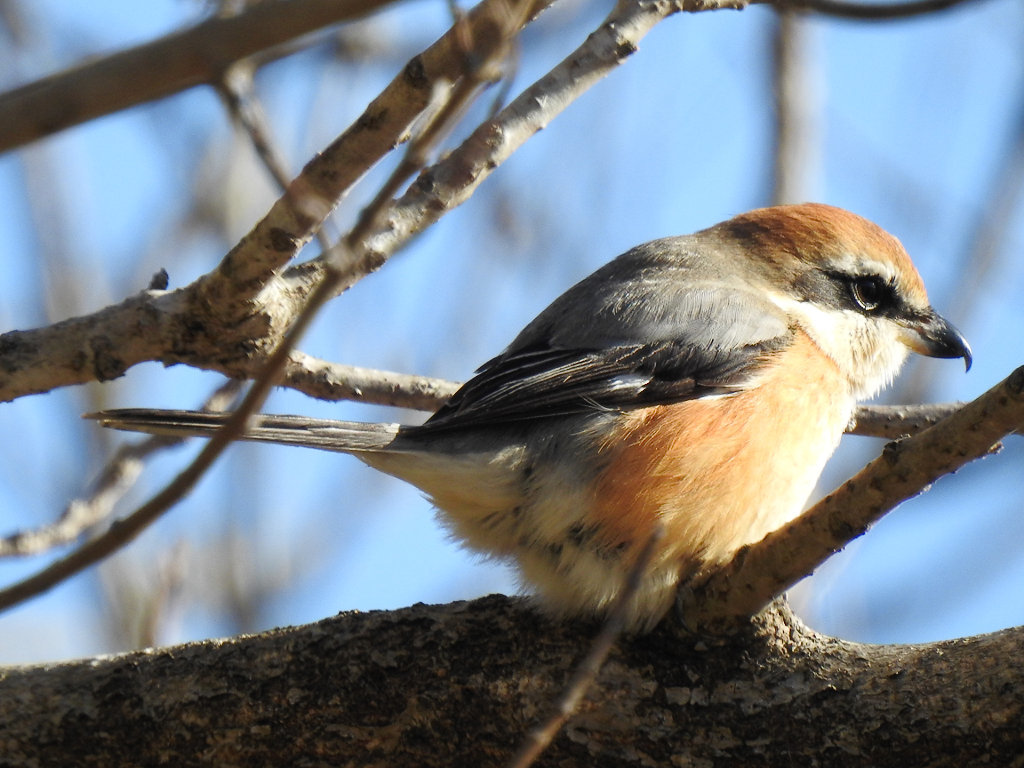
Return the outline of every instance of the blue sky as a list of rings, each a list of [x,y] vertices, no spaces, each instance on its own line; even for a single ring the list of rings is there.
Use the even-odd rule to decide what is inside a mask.
[[[570,284],[638,241],[695,230],[768,201],[771,179],[770,10],[679,15],[658,26],[629,60],[533,139],[489,179],[475,197],[328,308],[301,348],[340,362],[460,379],[501,349],[522,325]],[[314,620],[341,610],[387,608],[516,590],[514,574],[499,564],[483,562],[448,542],[417,491],[342,456],[271,447],[235,446],[191,497],[102,570],[94,571],[0,617],[0,662],[43,660],[116,650],[102,587],[120,581],[145,592],[160,573],[176,586],[159,637],[167,643]],[[820,105],[819,166],[805,197],[851,208],[902,238],[926,279],[935,306],[951,316],[974,345],[975,365],[967,376],[955,362],[929,360],[906,372],[935,400],[972,398],[1022,364],[1024,217],[1018,200],[1012,230],[990,273],[977,283],[965,266],[975,227],[1020,128],[1024,90],[1024,14],[1014,0],[988,0],[925,19],[886,23],[810,22],[814,96]],[[194,90],[96,121],[0,158],[0,329],[24,328],[95,310],[143,287],[160,266],[181,286],[209,269],[270,205],[276,194],[209,89]],[[793,600],[811,625],[853,639],[886,642],[922,641],[987,631],[1024,622],[1024,491],[1019,472],[1024,449],[1012,440],[1002,454],[939,482],[929,493],[904,505],[795,590]],[[85,486],[103,459],[92,427],[76,418],[101,398],[110,406],[194,407],[218,383],[212,374],[148,364],[109,384],[28,398],[0,407],[0,526],[5,531],[44,523]],[[343,129],[409,57],[445,31],[446,4],[422,0],[368,20],[348,38],[375,58],[345,61],[317,49],[269,65],[256,80],[275,133],[294,170]],[[91,56],[146,41],[198,17],[200,5],[182,0],[90,3],[50,0],[28,8],[35,41],[27,53],[0,50],[0,87],[8,88]],[[577,45],[608,7],[556,5],[527,36],[515,90],[534,80]],[[327,404],[279,391],[267,406],[273,411],[369,420],[410,420],[419,415],[350,404]],[[226,596],[203,588],[233,570],[249,591],[266,581],[267,597],[255,616],[231,616]],[[882,448],[878,441],[848,437],[822,479],[822,493],[853,473]],[[128,503],[144,500],[198,449],[193,445],[156,458]],[[337,221],[348,222],[386,169],[371,173],[342,206]],[[0,564],[0,578],[9,582],[42,566],[39,560]],[[200,189],[209,217],[185,226],[188,204]],[[983,298],[963,307],[967,288]]]

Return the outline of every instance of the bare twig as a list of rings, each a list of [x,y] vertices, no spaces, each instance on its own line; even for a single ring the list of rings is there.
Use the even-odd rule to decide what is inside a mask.
[[[431,46],[412,59],[351,126],[306,165],[301,174],[289,184],[288,192],[278,200],[264,218],[224,258],[215,272],[205,277],[201,290],[208,301],[215,305],[225,297],[236,296],[241,289],[253,296],[285,265],[297,254],[348,189],[395,146],[407,140],[413,123],[430,105],[440,87],[457,81],[464,73],[462,39],[468,35],[477,40],[487,36],[494,22],[506,8],[506,0],[485,0],[470,11],[451,29]],[[319,277],[309,266],[300,265],[289,272],[291,289],[306,292]],[[522,18],[531,19],[554,0],[531,0]]]
[[[902,19],[942,11],[974,0],[913,0],[904,3],[876,2],[858,2],[854,0],[772,0],[778,7],[806,11],[853,20],[878,21]]]
[[[459,383],[454,381],[331,363],[294,350],[279,384],[320,399],[329,400],[347,400],[433,412],[458,389]]]
[[[805,576],[894,507],[928,488],[936,479],[995,451],[1003,437],[1024,426],[1024,366],[993,388],[937,424],[916,435],[888,445],[882,455],[866,466],[863,470],[794,521],[739,552],[730,562],[700,576],[694,585],[681,591],[681,608],[686,625],[705,627],[755,614],[776,596]]]
[[[439,139],[448,132],[477,93],[481,85],[496,78],[501,63],[507,55],[509,39],[528,19],[529,3],[508,0],[508,4],[500,2],[494,5],[492,25],[482,24],[475,30],[466,16],[461,14],[454,24],[455,38],[462,47],[456,57],[466,65],[448,94],[440,94],[449,85],[442,81],[436,83],[433,98],[440,102],[432,114],[428,111],[418,133],[409,143],[401,161],[363,213],[360,219],[334,253],[323,254],[328,263],[343,264],[347,252],[366,239],[381,223],[381,215],[407,180],[428,162],[430,151],[437,146]]]
[[[233,64],[227,68],[218,82],[217,87],[234,120],[248,136],[257,154],[281,192],[284,192],[292,178],[285,162],[273,145],[264,110],[254,94],[253,76],[254,64],[247,60]]]
[[[71,542],[84,533],[87,529],[100,523],[110,515],[114,506],[134,484],[141,472],[144,459],[157,451],[183,442],[182,438],[153,436],[136,443],[122,445],[104,467],[85,496],[71,500],[56,522],[31,530],[18,532],[0,539],[0,557],[6,557],[34,555]],[[219,387],[203,406],[203,411],[221,411],[234,400],[241,388],[241,382],[232,380]]]
[[[631,603],[640,587],[642,579],[657,546],[666,533],[663,525],[657,523],[626,577],[625,582],[601,630],[594,639],[587,654],[577,666],[557,701],[554,710],[546,721],[532,729],[509,764],[509,768],[528,768],[541,755],[576,709],[585,694],[592,684],[616,641],[623,631]]]
[[[363,274],[360,270],[374,270],[384,262],[381,254],[394,252],[393,241],[410,237],[433,223],[445,213],[466,201],[484,180],[527,140],[545,126],[577,98],[627,59],[637,48],[639,42],[656,24],[680,10],[692,11],[744,7],[747,0],[684,0],[681,6],[649,0],[628,0],[621,2],[585,42],[543,77],[525,90],[495,117],[485,122],[444,159],[425,171],[393,208],[387,225],[371,238],[365,263],[352,273],[352,282]],[[352,283],[346,280],[339,287],[346,288]]]
[[[432,412],[441,406],[462,384],[458,381],[331,363],[294,350],[280,385],[322,400],[335,401],[344,400]],[[915,434],[945,418],[964,406],[962,402],[904,405],[863,405],[858,407],[846,431],[853,435],[893,439]]]
[[[100,523],[108,517],[114,505],[135,482],[141,473],[144,459],[156,451],[183,442],[180,438],[153,436],[136,443],[122,445],[104,468],[86,498],[73,499],[64,510],[57,521],[35,529],[19,531],[0,539],[0,557],[26,556],[39,554],[74,541],[88,529]]]
[[[248,137],[258,157],[282,194],[286,191],[292,175],[280,151],[275,148],[264,110],[254,91],[253,76],[255,65],[251,60],[243,60],[228,67],[215,85],[234,121]],[[330,242],[323,228],[318,228],[316,235],[323,250],[330,248]]]

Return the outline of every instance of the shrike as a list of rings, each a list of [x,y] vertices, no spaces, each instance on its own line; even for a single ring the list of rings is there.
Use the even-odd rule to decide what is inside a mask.
[[[658,520],[665,530],[629,608],[629,623],[640,630],[654,625],[670,607],[678,581],[705,565],[726,560],[739,548],[798,516],[860,399],[871,397],[894,377],[909,352],[971,362],[971,350],[961,334],[931,308],[920,276],[898,240],[863,218],[832,206],[807,204],[755,210],[691,235],[657,240],[631,249],[562,294],[421,426],[313,420],[294,416],[255,416],[245,438],[345,452],[426,492],[452,534],[474,550],[513,562],[544,605],[559,614],[599,614],[609,607]],[[104,426],[164,434],[211,434],[226,417],[187,411],[120,410],[97,415]]]

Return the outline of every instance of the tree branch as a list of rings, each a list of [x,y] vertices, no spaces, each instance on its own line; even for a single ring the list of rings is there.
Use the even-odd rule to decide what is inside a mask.
[[[840,0],[773,0],[774,4],[782,8],[807,11],[851,20],[872,21],[890,21],[939,12],[976,0],[912,0],[908,2],[863,2]]]
[[[962,408],[964,403],[955,402],[915,405],[870,405],[858,407],[854,417],[846,430],[848,434],[884,438],[892,440],[916,434],[946,418]]]
[[[195,26],[55,74],[0,95],[0,153],[98,117],[161,98],[198,85],[215,83],[226,67],[242,59],[335,24],[359,18],[390,4],[394,0],[279,0],[254,4],[242,14],[227,18],[211,18]]]
[[[295,765],[313,761],[333,765],[495,766],[506,762],[529,724],[553,700],[594,626],[547,621],[521,600],[493,597],[445,606],[417,606],[393,612],[346,613],[309,626],[63,664],[6,669],[0,679],[0,728],[6,760],[13,764],[64,765],[174,764]],[[966,640],[911,646],[872,646],[838,641],[813,633],[779,603],[729,637],[688,637],[667,621],[650,635],[620,641],[580,710],[543,756],[543,765],[575,766],[728,765],[761,766],[828,765],[832,768],[973,765],[1012,765],[1024,749],[1024,674],[1014,660],[1024,656],[1024,631],[1014,630]]]
[[[208,303],[215,304],[242,291],[252,296],[298,253],[353,184],[396,146],[408,140],[412,124],[430,103],[439,88],[455,82],[464,74],[463,38],[478,40],[491,34],[494,22],[505,10],[507,0],[484,0],[465,15],[436,42],[414,58],[370,104],[353,124],[307,164],[267,214],[224,258],[216,270],[204,278],[201,290]],[[290,273],[292,290],[307,291],[318,276],[302,265]],[[523,16],[531,20],[554,0],[533,0]]]
[[[773,38],[773,59],[774,133],[772,205],[790,204],[815,199],[814,190],[821,152],[820,127],[822,108],[820,90],[817,86],[816,75],[820,68],[812,59],[810,40],[813,34],[809,21],[804,15],[782,7],[777,15]]]
[[[318,359],[298,351],[293,352],[280,384],[316,398],[331,401],[344,400],[433,412],[457,390],[460,384],[454,381],[332,363]]]

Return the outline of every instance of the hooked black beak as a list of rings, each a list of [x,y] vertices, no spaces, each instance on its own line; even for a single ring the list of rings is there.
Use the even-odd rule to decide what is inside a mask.
[[[965,362],[965,370],[969,370],[972,363],[972,351],[966,339],[954,326],[930,308],[925,314],[921,315],[904,325],[903,342],[913,351],[923,355],[938,358],[963,358]]]

